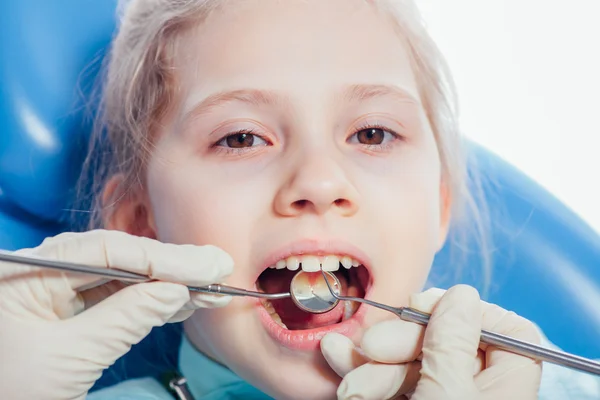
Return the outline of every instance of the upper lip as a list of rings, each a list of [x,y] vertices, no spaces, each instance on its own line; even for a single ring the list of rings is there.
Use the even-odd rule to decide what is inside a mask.
[[[364,266],[370,272],[370,260],[366,254],[357,247],[343,240],[331,239],[305,239],[289,243],[270,253],[258,267],[255,281],[261,273],[270,266],[281,260],[291,256],[306,255],[324,256],[327,255],[347,255],[354,259]]]

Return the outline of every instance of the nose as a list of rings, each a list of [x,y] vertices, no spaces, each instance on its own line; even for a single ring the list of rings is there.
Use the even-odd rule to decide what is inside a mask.
[[[274,208],[277,214],[284,216],[296,216],[308,213],[320,215],[332,212],[342,216],[350,216],[355,214],[359,207],[359,194],[348,178],[344,170],[335,160],[321,154],[314,154],[309,157],[305,157],[297,162],[285,183],[276,195]]]

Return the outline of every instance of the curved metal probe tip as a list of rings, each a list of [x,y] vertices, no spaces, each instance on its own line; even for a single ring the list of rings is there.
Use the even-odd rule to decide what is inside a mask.
[[[403,308],[392,307],[386,305],[362,298],[356,297],[347,296],[343,296],[336,294],[328,281],[325,273],[321,266],[321,273],[330,292],[332,296],[338,300],[343,301],[349,301],[358,302],[370,305],[393,313],[398,314],[402,312]]]
[[[312,295],[322,301],[331,305],[332,306],[336,305],[337,301],[331,301],[320,296],[316,293],[315,294],[314,288],[311,287],[311,291]],[[339,300],[338,298],[333,291],[328,282],[327,285],[330,292],[334,297],[335,298]]]

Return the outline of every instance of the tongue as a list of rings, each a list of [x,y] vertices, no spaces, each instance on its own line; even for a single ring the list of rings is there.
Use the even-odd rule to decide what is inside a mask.
[[[284,299],[271,302],[272,306],[288,329],[292,330],[311,329],[331,325],[341,321],[344,313],[344,306],[341,302],[333,309],[328,312],[320,314],[314,314],[303,311],[297,307],[291,299]],[[260,285],[266,293],[277,293],[289,291],[291,280],[297,272],[285,269],[283,270],[268,270],[264,272],[260,279]],[[347,287],[346,278],[342,275],[336,273],[336,277],[340,280],[342,291]],[[319,275],[318,271],[315,276]]]

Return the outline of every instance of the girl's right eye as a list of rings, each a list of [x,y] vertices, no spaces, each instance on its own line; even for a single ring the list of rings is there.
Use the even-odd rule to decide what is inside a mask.
[[[244,149],[249,149],[268,145],[267,141],[258,135],[253,133],[250,131],[238,131],[240,132],[233,133],[226,136],[216,143],[214,147],[218,147],[225,148],[222,150],[229,151],[244,151]]]

